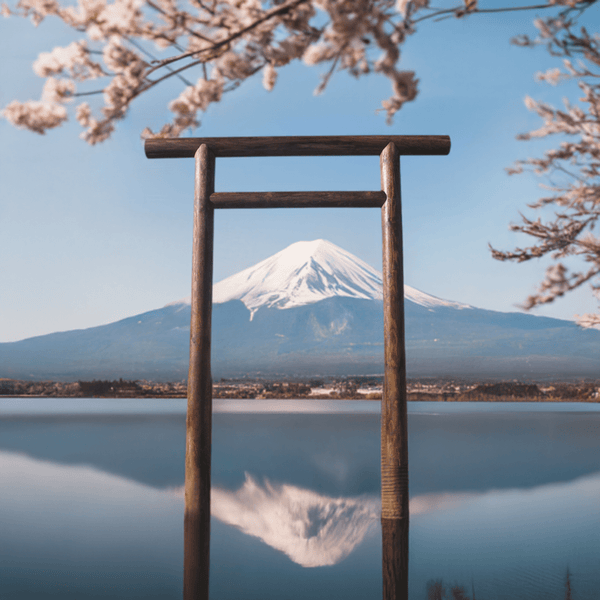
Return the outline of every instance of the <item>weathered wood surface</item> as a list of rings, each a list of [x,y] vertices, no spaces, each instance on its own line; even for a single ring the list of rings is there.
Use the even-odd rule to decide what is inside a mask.
[[[211,359],[211,321],[214,221],[214,210],[210,202],[210,196],[214,190],[215,158],[206,145],[198,147],[196,157],[192,276],[192,290],[190,336],[190,353],[186,434],[184,549],[184,600],[208,600],[209,582],[211,458],[212,402]]]
[[[365,208],[381,207],[387,198],[383,191],[346,191],[336,192],[331,192],[265,192],[215,193],[211,194],[210,200],[214,208],[280,208],[345,207]]]
[[[145,143],[145,150],[147,158],[178,158],[193,157],[200,145],[207,144],[215,157],[261,157],[284,156],[332,156],[355,155],[379,155],[389,143],[393,143],[401,155],[447,155],[450,150],[450,136],[387,136],[377,135],[375,136],[292,136],[270,137],[224,137],[202,138],[148,139]]]
[[[404,322],[404,297],[400,176],[400,150],[391,142],[381,154],[380,160],[382,188],[388,198],[382,208],[384,343],[384,380],[381,415],[381,428],[382,534],[383,600],[408,600],[408,548],[398,548],[398,540],[408,540],[408,454],[406,372]],[[406,529],[406,535],[399,534]]]

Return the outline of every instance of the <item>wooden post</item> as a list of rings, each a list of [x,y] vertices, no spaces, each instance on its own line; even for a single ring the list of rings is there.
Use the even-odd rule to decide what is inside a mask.
[[[384,306],[384,383],[381,416],[382,548],[383,600],[408,600],[408,526],[409,522],[407,412],[405,345],[404,324],[404,298],[400,177],[400,152],[394,143],[389,143],[380,155],[381,183],[387,199],[382,208],[383,274]]]
[[[211,361],[211,330],[214,212],[209,196],[214,192],[215,158],[208,146],[204,144],[196,150],[195,191],[194,212],[189,374],[188,379],[188,400],[186,430],[184,545],[184,600],[208,600],[209,593],[210,507],[212,402]]]

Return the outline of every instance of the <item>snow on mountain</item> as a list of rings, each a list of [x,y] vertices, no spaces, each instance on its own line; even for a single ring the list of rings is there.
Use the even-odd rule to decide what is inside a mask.
[[[256,311],[263,306],[284,309],[310,304],[332,297],[346,297],[362,299],[381,300],[383,296],[382,274],[359,258],[326,240],[298,241],[268,258],[215,284],[213,288],[213,302],[217,304],[240,299],[251,312],[251,320]],[[405,285],[405,298],[427,308],[443,306],[458,308],[471,308],[469,305],[443,300]],[[189,297],[178,303],[191,303]]]

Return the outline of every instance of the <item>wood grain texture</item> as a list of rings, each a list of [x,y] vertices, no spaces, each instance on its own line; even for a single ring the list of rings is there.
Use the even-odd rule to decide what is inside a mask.
[[[188,403],[186,425],[185,503],[184,530],[184,600],[208,600],[209,582],[211,455],[212,411],[211,353],[211,324],[214,226],[214,210],[210,202],[210,196],[214,191],[215,157],[205,144],[197,149],[196,158],[192,274],[190,340],[190,357],[188,383]]]
[[[278,208],[351,207],[360,208],[381,207],[386,199],[385,193],[381,191],[351,192],[346,191],[338,192],[250,192],[228,193],[213,193],[210,198],[212,205],[216,208],[223,209],[232,208]]]
[[[149,139],[145,143],[145,153],[148,158],[176,158],[193,157],[200,145],[206,144],[216,157],[262,157],[285,156],[332,156],[355,155],[379,155],[389,143],[393,143],[401,155],[447,155],[450,150],[450,136],[384,136],[375,136],[292,136],[270,137],[223,137],[201,138]]]

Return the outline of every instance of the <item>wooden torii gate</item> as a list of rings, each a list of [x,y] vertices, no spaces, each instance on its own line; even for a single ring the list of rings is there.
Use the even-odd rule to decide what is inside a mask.
[[[408,463],[403,271],[400,166],[400,155],[447,155],[450,150],[450,138],[446,136],[301,136],[297,137],[255,137],[152,139],[146,141],[145,150],[147,158],[196,158],[195,180],[190,345],[186,446],[184,539],[184,600],[209,600],[209,582],[212,398],[211,363],[211,329],[214,217],[214,208],[382,207],[384,344],[385,367],[381,415],[381,467],[383,600],[408,600]],[[344,155],[380,155],[381,191],[356,192],[272,192],[216,193],[214,189],[216,157],[339,156]]]

